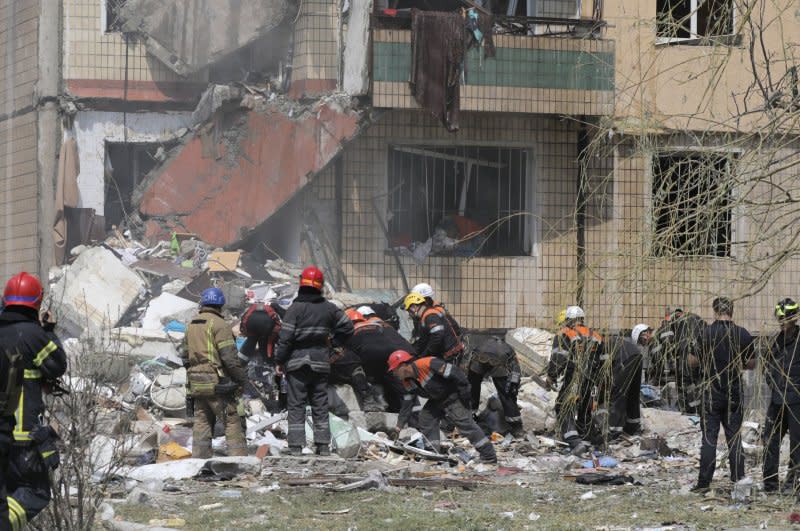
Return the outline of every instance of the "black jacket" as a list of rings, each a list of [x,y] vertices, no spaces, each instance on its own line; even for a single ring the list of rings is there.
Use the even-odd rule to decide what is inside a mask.
[[[295,371],[307,365],[315,372],[330,373],[330,357],[332,353],[332,347],[344,345],[353,333],[353,325],[349,318],[337,307],[322,296],[318,291],[311,288],[301,287],[298,295],[285,314],[275,354],[277,364],[282,365],[287,372]]]
[[[443,307],[438,306],[426,307],[422,316],[419,320],[417,330],[419,339],[413,344],[420,356],[433,356],[441,358],[448,358],[461,348],[463,351],[463,345],[461,341],[461,328],[452,316],[451,316]]]
[[[723,403],[738,404],[741,399],[741,372],[744,367],[753,356],[753,338],[747,330],[730,321],[716,320],[706,328],[702,336],[700,355],[700,367],[702,376],[705,380],[704,393],[706,399],[710,399],[715,403]]]
[[[45,409],[43,398],[43,381],[56,379],[63,375],[67,368],[66,354],[54,332],[43,329],[39,321],[37,312],[31,309],[11,306],[4,309],[0,315],[0,349],[6,352],[18,352],[22,354],[24,371],[23,392],[16,411],[16,424],[14,428],[14,439],[19,443],[31,442],[30,432],[41,423],[40,418]]]
[[[771,402],[777,404],[787,404],[791,405],[800,403],[800,329],[796,326],[787,334],[781,331],[764,354],[762,360],[764,366],[766,381],[771,391]]]
[[[407,341],[392,327],[381,320],[376,319],[366,323],[357,323],[355,332],[347,342],[346,347],[360,358],[363,367],[367,375],[375,379],[383,379],[388,368],[386,362],[391,353],[397,350],[403,350],[409,352],[413,357],[416,353],[414,347]]]

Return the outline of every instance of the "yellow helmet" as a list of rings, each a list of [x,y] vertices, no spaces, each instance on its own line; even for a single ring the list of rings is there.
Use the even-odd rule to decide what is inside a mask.
[[[559,326],[563,325],[566,320],[566,309],[562,309],[559,313],[556,318],[556,324]]]
[[[426,301],[424,296],[420,295],[422,294],[412,292],[407,295],[404,300],[404,308],[407,312],[411,306],[417,304],[425,304]]]

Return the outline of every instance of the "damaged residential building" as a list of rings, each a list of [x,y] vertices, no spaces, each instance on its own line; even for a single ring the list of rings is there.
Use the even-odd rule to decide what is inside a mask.
[[[3,0],[0,5],[4,68],[0,162],[3,168],[2,271],[6,277],[23,268],[42,273],[69,258],[70,248],[123,230],[154,243],[174,232],[191,233],[213,246],[245,249],[257,257],[319,263],[338,289],[397,291],[426,280],[464,326],[480,330],[552,325],[554,316],[567,304],[581,303],[594,326],[625,328],[642,319],[658,322],[666,307],[683,306],[710,318],[709,300],[721,292],[743,300],[743,324],[760,330],[779,296],[791,295],[800,266],[794,255],[780,256],[782,232],[759,241],[776,209],[791,210],[790,204],[768,203],[779,187],[796,195],[797,74],[788,35],[800,35],[800,21],[772,1],[761,13],[762,33],[738,0],[637,0],[631,3],[576,0],[411,1],[283,0]],[[768,88],[759,92],[767,62],[780,49],[786,59],[771,66]],[[747,43],[760,35],[765,53],[756,58]]]

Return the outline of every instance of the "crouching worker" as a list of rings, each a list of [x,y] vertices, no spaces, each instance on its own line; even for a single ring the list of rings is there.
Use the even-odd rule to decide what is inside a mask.
[[[492,443],[473,419],[470,408],[471,394],[470,386],[466,376],[460,368],[439,358],[429,357],[415,359],[407,352],[400,350],[391,354],[388,361],[388,368],[403,385],[407,393],[395,429],[396,435],[406,424],[411,414],[414,402],[414,395],[418,394],[428,399],[419,414],[419,430],[435,451],[440,452],[439,427],[440,421],[444,419],[453,424],[472,444],[479,453],[482,463],[496,463],[497,459],[494,447]]]
[[[288,450],[291,455],[301,455],[306,438],[305,433],[306,405],[310,402],[312,414],[314,439],[317,455],[330,455],[330,426],[328,408],[328,381],[331,370],[330,361],[334,346],[341,346],[352,336],[354,328],[350,319],[337,307],[323,297],[324,275],[318,268],[311,266],[304,269],[300,277],[298,295],[285,314],[276,350],[276,363],[287,376],[288,392]]]
[[[49,382],[53,382],[63,375],[67,367],[66,354],[54,332],[55,323],[48,311],[40,321],[39,310],[43,295],[42,285],[36,276],[23,272],[11,278],[6,285],[3,297],[4,308],[0,317],[0,349],[10,362],[14,357],[20,361],[23,375],[22,393],[17,404],[16,397],[4,396],[6,412],[12,403],[17,406],[13,440],[8,457],[5,484],[8,519],[0,523],[0,529],[20,530],[47,506],[51,498],[49,471],[59,465],[59,455],[55,445],[58,437],[52,428],[43,424],[45,409],[43,395]]]
[[[188,392],[194,400],[193,458],[211,458],[213,430],[217,419],[223,420],[227,447],[229,456],[247,456],[247,448],[241,418],[237,410],[237,394],[242,392],[246,380],[246,373],[240,362],[231,329],[220,313],[226,301],[224,295],[219,288],[208,288],[201,293],[200,312],[189,324],[181,351],[181,357],[187,370]]]

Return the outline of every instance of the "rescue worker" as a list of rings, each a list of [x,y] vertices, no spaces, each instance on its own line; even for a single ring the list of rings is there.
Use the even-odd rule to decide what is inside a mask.
[[[378,395],[377,390],[370,385],[360,357],[348,348],[338,348],[331,358],[331,370],[329,382],[333,384],[346,384],[351,386],[363,411],[368,412],[385,411],[386,405]],[[355,327],[365,323],[365,317],[359,312],[352,308],[345,311],[345,315],[349,318]]]
[[[700,340],[707,325],[704,320],[695,314],[683,311],[681,308],[677,308],[669,314],[661,339],[664,349],[664,355],[670,366],[674,367],[675,380],[678,394],[678,405],[681,411],[685,414],[693,415],[697,413],[700,403],[699,391],[697,387],[700,380],[699,365],[689,363],[693,359],[697,359],[700,346]]]
[[[574,453],[579,453],[587,448],[589,443],[585,440],[591,436],[592,414],[593,405],[598,395],[600,368],[605,359],[602,336],[584,325],[585,313],[579,306],[570,306],[566,309],[564,324],[554,338],[551,357],[548,365],[546,382],[549,388],[554,388],[559,378],[564,376],[555,404],[555,409],[559,431]]]
[[[274,363],[274,348],[280,332],[282,315],[286,312],[276,303],[267,304],[263,303],[255,303],[250,305],[241,318],[240,333],[246,338],[240,352],[249,360],[256,359],[261,362]]]
[[[785,435],[789,433],[789,466],[784,486],[785,490],[796,490],[795,485],[798,479],[797,467],[800,462],[800,328],[797,323],[799,306],[792,298],[785,298],[776,304],[774,313],[781,330],[762,357],[766,380],[770,389],[771,397],[767,410],[763,435],[765,452],[763,465],[764,491],[773,492],[779,489],[778,470],[781,444]]]
[[[7,503],[7,519],[2,522],[5,529],[20,530],[47,506],[51,498],[49,472],[58,466],[60,459],[55,445],[59,435],[43,422],[45,407],[43,395],[49,385],[63,375],[67,368],[66,354],[54,332],[55,322],[50,312],[46,312],[40,322],[39,311],[43,296],[41,282],[33,275],[23,272],[11,278],[6,285],[3,296],[4,308],[0,316],[0,346],[4,352],[5,364],[16,355],[21,355],[20,371],[23,375],[22,394],[19,398],[14,419],[13,438],[4,485],[7,496],[2,499]],[[4,408],[3,425],[4,435],[8,433],[9,421],[7,414],[14,398],[8,397]],[[5,437],[2,443],[3,451],[9,451]],[[8,390],[12,387],[3,382]]]
[[[606,342],[605,348],[611,362],[611,382],[609,394],[609,418],[608,427],[610,440],[616,438],[622,434],[635,435],[641,430],[641,415],[640,392],[642,377],[642,354],[634,341],[632,332],[631,337],[611,336]],[[645,324],[639,324],[633,329],[650,328]]]
[[[744,458],[741,439],[742,409],[742,395],[741,370],[754,367],[753,350],[753,338],[747,330],[732,321],[733,303],[728,297],[717,297],[712,304],[715,320],[702,335],[699,362],[704,380],[701,405],[701,425],[702,439],[698,480],[692,492],[708,492],[715,468],[717,441],[721,424],[724,429],[729,452],[730,478],[734,483],[744,477]]]
[[[213,456],[212,445],[213,430],[217,420],[224,422],[228,456],[247,456],[247,449],[241,418],[237,406],[237,394],[242,392],[247,381],[246,373],[240,362],[231,329],[222,316],[222,308],[225,303],[225,296],[219,288],[211,287],[202,291],[199,312],[188,325],[181,351],[181,357],[187,370],[188,392],[194,400],[193,458],[209,458]]]
[[[440,421],[445,420],[453,424],[461,435],[465,436],[479,453],[481,462],[488,463],[497,463],[497,458],[493,444],[473,419],[469,406],[471,399],[469,382],[463,371],[453,364],[436,357],[428,356],[416,359],[408,352],[400,350],[390,354],[388,368],[402,383],[407,393],[395,429],[395,436],[406,425],[411,415],[415,395],[420,395],[428,399],[419,414],[419,429],[433,450],[440,452]]]
[[[468,378],[471,388],[471,407],[474,412],[479,408],[482,380],[487,377],[491,378],[495,387],[498,399],[501,403],[505,421],[508,425],[507,433],[511,433],[516,439],[524,436],[521,413],[517,400],[521,376],[520,366],[515,351],[500,338],[493,336],[469,336],[468,347]]]
[[[390,325],[375,314],[371,307],[363,306],[355,310],[354,335],[347,341],[346,349],[358,357],[369,382],[383,385],[384,397],[389,412],[399,412],[405,392],[399,381],[388,372],[387,360],[393,351],[402,350],[415,353],[413,346]]]
[[[330,429],[328,411],[328,378],[331,370],[330,361],[333,347],[344,345],[353,333],[353,324],[342,311],[323,297],[324,277],[322,271],[312,265],[301,271],[298,294],[285,315],[276,351],[276,361],[283,372],[287,375],[288,391],[288,452],[293,455],[300,455],[305,442],[306,405],[310,402],[312,412],[314,439],[317,455],[330,455]]]
[[[404,307],[417,325],[418,336],[413,345],[419,356],[433,356],[458,364],[465,348],[461,338],[461,329],[457,322],[438,304],[418,293],[411,292],[404,298]]]

